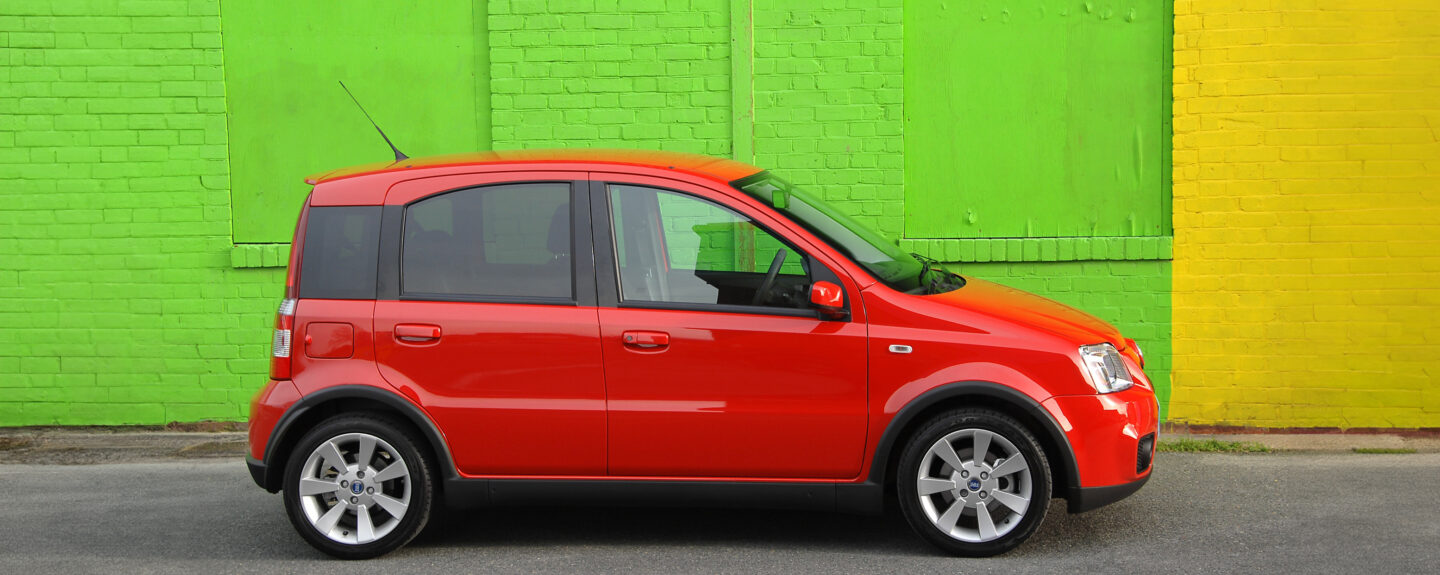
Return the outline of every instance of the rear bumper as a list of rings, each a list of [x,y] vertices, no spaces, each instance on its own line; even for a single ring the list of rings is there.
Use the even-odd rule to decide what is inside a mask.
[[[256,459],[252,456],[247,456],[246,461],[248,469],[253,481],[259,486],[268,490],[266,483],[266,477],[267,467],[264,462]]]
[[[249,419],[247,464],[252,477],[259,486],[273,492],[278,491],[278,482],[267,474],[270,470],[267,463],[276,463],[278,469],[283,468],[284,461],[271,462],[274,439],[273,435],[280,420],[290,407],[300,399],[300,395],[292,380],[272,380],[252,398]]]
[[[265,461],[269,456],[267,449],[271,440],[271,435],[280,419],[290,406],[300,399],[300,393],[292,381],[271,379],[252,399],[250,406],[248,437],[249,457],[253,460]]]

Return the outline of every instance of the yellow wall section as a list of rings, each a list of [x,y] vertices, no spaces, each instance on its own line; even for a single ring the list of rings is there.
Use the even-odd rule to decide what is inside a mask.
[[[1193,423],[1261,426],[1440,427],[1440,142],[1440,4],[1432,0],[1176,0],[1174,71],[1174,362],[1171,419]]]

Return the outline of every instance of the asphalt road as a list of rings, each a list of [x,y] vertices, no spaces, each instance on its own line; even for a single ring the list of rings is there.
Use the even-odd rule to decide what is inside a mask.
[[[1031,573],[1434,573],[1440,557],[1440,454],[1382,455],[1336,454],[1162,454],[1154,479],[1133,498],[1087,514],[1067,515],[1057,500],[1040,531],[1018,550],[997,558],[979,560],[942,557],[912,534],[893,508],[881,519],[817,513],[740,510],[649,510],[585,508],[529,508],[479,511],[451,518],[407,548],[369,563],[331,561],[302,542],[284,517],[281,498],[254,487],[240,460],[94,465],[0,465],[0,573],[154,572],[275,573],[433,572],[736,573]]]

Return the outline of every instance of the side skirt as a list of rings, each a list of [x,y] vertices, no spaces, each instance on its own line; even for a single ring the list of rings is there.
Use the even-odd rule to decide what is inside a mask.
[[[883,490],[876,484],[792,483],[696,481],[463,479],[445,479],[443,488],[447,505],[456,508],[495,506],[554,505],[663,507],[709,507],[783,509],[833,511],[861,514],[879,514],[883,509]]]

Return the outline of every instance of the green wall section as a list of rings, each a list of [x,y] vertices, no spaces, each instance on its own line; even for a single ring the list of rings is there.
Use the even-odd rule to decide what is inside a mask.
[[[230,268],[231,219],[218,2],[55,2],[0,3],[0,425],[75,424],[152,424],[177,421],[241,419],[266,370],[270,323],[284,283],[280,269],[240,270]],[[281,219],[294,220],[292,208]]]
[[[729,3],[724,0],[672,0],[668,2],[600,2],[551,2],[491,1],[490,46],[494,146],[498,149],[549,147],[624,147],[672,150],[721,156],[731,155],[729,115]]]
[[[1167,413],[1171,389],[1171,263],[1167,261],[1146,261],[1003,262],[948,264],[947,268],[957,273],[1003,284],[1050,298],[1088,312],[1115,325],[1126,337],[1133,338],[1146,354],[1146,373],[1155,385],[1163,417]]]
[[[961,272],[1032,290],[1098,314],[1142,342],[1150,357],[1152,377],[1168,395],[1169,238],[986,240],[937,210],[992,201],[997,172],[973,171],[914,142],[915,130],[938,145],[1016,153],[996,124],[980,130],[914,92],[968,62],[960,53],[907,47],[906,20],[921,27],[951,21],[972,37],[955,43],[993,42],[1015,53],[1026,40],[1063,43],[1057,62],[1030,61],[1032,81],[1091,50],[1146,49],[1137,37],[1157,16],[1141,5],[1133,23],[1123,13],[1070,15],[1065,28],[1017,11],[1006,24],[997,6],[952,1],[948,17],[932,3],[898,0],[496,0],[383,3],[360,10],[322,9],[312,3],[155,0],[144,2],[37,0],[0,5],[0,425],[137,424],[245,418],[248,399],[266,378],[271,322],[282,291],[286,246],[308,173],[389,158],[389,152],[334,81],[344,79],[404,152],[415,155],[495,148],[550,147],[656,148],[750,158],[894,237],[915,250],[952,262]],[[1142,190],[1160,156],[1141,154],[1112,159],[1104,171],[1068,171],[1063,178],[1031,165],[1006,174],[1055,202],[1105,189],[1131,199],[1135,213],[1151,213],[1162,192]],[[1067,119],[1025,136],[1038,149],[1061,148],[1074,131],[1116,145],[1134,131],[1097,128],[1116,112],[1076,107]],[[1059,235],[1061,220],[1026,221],[1059,212],[1010,197],[1002,220],[1033,235]],[[1012,115],[1017,108],[994,94],[959,92],[973,117],[981,103]],[[962,127],[972,135],[955,146],[934,138]],[[1128,236],[1168,234],[1168,219],[1157,232],[1132,227],[1113,231]],[[950,176],[944,187],[916,182],[942,170]],[[1108,68],[1125,87],[1146,77]],[[1069,69],[1050,79],[1072,89]],[[941,227],[917,234],[916,225]]]
[[[958,238],[1170,235],[1168,196],[1162,192],[1162,151],[1171,145],[1162,128],[1162,102],[1169,77],[1164,65],[1167,50],[1165,23],[1171,15],[1162,0],[1147,0],[1126,4],[1056,0],[1014,3],[907,0],[905,7],[905,52],[910,55],[905,68],[905,122],[906,236],[916,238]]]
[[[903,92],[902,0],[754,0],[755,43],[754,66],[756,165],[774,170],[788,180],[809,190],[891,237],[898,238],[904,233],[904,142],[902,134]]]
[[[226,111],[229,119],[235,242],[240,243],[289,242],[294,229],[294,217],[310,187],[302,183],[305,176],[339,167],[385,160],[392,154],[337,82],[343,81],[402,151],[412,156],[472,151],[483,143],[476,135],[476,65],[476,47],[471,0],[394,0],[366,3],[363,8],[341,9],[337,3],[284,0],[249,0],[222,2]]]

